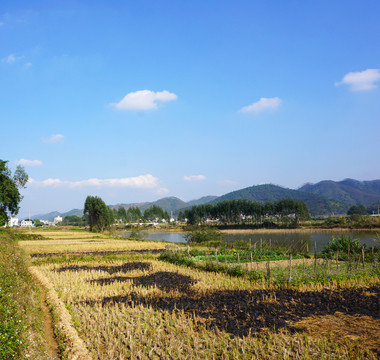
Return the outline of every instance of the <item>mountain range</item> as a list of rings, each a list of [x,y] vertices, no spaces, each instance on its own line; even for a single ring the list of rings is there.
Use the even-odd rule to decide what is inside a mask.
[[[165,197],[154,202],[132,203],[122,203],[109,206],[116,209],[120,207],[127,208],[133,206],[137,206],[143,211],[153,205],[159,206],[170,213],[178,214],[179,211],[189,207],[208,203],[215,204],[221,201],[243,199],[262,202],[279,200],[283,198],[291,198],[304,201],[308,208],[311,216],[339,214],[346,214],[347,210],[353,205],[362,205],[377,208],[380,201],[380,180],[366,181],[360,181],[352,179],[346,179],[338,182],[327,180],[322,181],[315,184],[308,183],[295,190],[271,184],[257,185],[231,192],[221,196],[206,196],[199,199],[186,202],[176,197]],[[70,215],[82,216],[84,211],[77,208],[65,213],[53,212],[46,214],[39,214],[32,217],[34,219],[42,219],[51,220],[58,215],[64,217]]]

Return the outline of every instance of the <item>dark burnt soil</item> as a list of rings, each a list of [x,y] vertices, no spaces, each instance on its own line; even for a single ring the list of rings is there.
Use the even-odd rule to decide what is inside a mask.
[[[191,285],[197,282],[189,276],[182,275],[177,273],[167,272],[157,272],[146,276],[134,277],[122,277],[106,278],[91,280],[88,282],[104,285],[112,284],[114,282],[132,281],[134,286],[142,286],[147,288],[155,286],[160,289],[166,291],[174,290],[178,290],[184,293],[189,293]]]
[[[109,273],[107,274],[112,274],[120,272],[125,273],[136,270],[147,271],[152,269],[151,263],[143,262],[128,262],[118,266],[91,266],[81,265],[83,266],[75,265],[71,265],[52,270],[57,272],[74,271],[79,271],[83,270],[88,271],[103,271]]]
[[[209,328],[217,328],[239,337],[245,336],[252,332],[257,332],[264,328],[275,331],[285,327],[292,331],[297,331],[296,327],[291,326],[288,321],[294,322],[313,315],[324,315],[333,314],[338,311],[344,314],[380,318],[379,307],[380,287],[374,287],[363,289],[344,289],[301,292],[293,289],[273,290],[239,290],[235,291],[227,290],[213,292],[202,294],[193,292],[185,293],[180,298],[160,297],[155,298],[147,297],[142,297],[133,292],[125,296],[106,297],[99,301],[103,306],[111,306],[117,303],[123,303],[131,306],[142,305],[159,310],[178,311],[182,310],[190,316],[205,318],[205,325]],[[153,276],[148,276],[142,283],[149,283]],[[95,302],[85,302],[91,306]]]
[[[110,251],[105,251],[85,252],[81,252],[49,253],[38,253],[30,254],[31,258],[41,258],[53,256],[75,256],[98,255],[102,256],[109,255],[119,255],[132,253],[135,254],[142,254],[146,253],[157,254],[167,251],[164,249],[145,249],[141,250],[132,250]]]

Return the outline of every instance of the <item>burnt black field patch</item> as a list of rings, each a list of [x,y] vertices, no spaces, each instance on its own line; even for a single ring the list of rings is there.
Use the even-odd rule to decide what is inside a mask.
[[[31,258],[41,258],[57,256],[57,257],[80,256],[103,256],[112,255],[135,254],[143,254],[147,253],[152,254],[157,254],[167,251],[164,249],[143,249],[141,250],[131,250],[109,251],[105,251],[83,252],[68,252],[62,253],[64,252],[48,253],[36,253],[30,254]]]
[[[292,332],[299,330],[290,326],[288,321],[298,321],[312,315],[322,315],[333,314],[338,311],[344,314],[364,316],[369,316],[375,319],[380,318],[380,309],[379,305],[380,293],[380,287],[376,286],[368,288],[351,288],[331,290],[327,289],[320,291],[309,291],[303,292],[293,289],[263,290],[225,290],[210,292],[203,294],[195,292],[184,292],[181,297],[140,297],[136,292],[132,292],[125,296],[106,297],[99,301],[85,301],[84,303],[91,305],[98,302],[104,306],[112,306],[117,303],[123,303],[129,306],[136,306],[141,305],[163,311],[183,311],[190,317],[200,317],[206,319],[205,325],[210,329],[215,328],[229,333],[234,336],[242,337],[254,332],[259,333],[264,327],[276,331],[285,327]],[[162,287],[173,287],[172,283],[174,278],[164,273],[158,273],[138,278],[141,284],[151,284],[163,281]]]
[[[151,263],[143,262],[128,262],[121,265],[113,266],[102,266],[72,265],[66,266],[53,270],[57,272],[74,271],[103,271],[109,274],[119,273],[117,272],[127,273],[136,270],[144,271],[148,271],[152,269]]]
[[[197,281],[191,277],[172,272],[157,272],[146,276],[132,277],[122,277],[104,278],[92,280],[89,280],[90,283],[94,283],[102,285],[107,285],[111,284],[115,282],[119,282],[132,281],[134,286],[142,286],[147,288],[156,286],[158,288],[164,291],[178,290],[184,293],[189,293],[191,285],[193,285]]]

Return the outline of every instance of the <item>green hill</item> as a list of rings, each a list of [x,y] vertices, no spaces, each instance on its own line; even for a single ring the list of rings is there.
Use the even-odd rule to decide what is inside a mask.
[[[314,216],[319,215],[326,215],[331,214],[332,210],[327,200],[318,195],[300,191],[284,188],[276,185],[268,184],[262,185],[252,186],[226,194],[212,201],[212,203],[215,203],[226,200],[234,200],[243,199],[262,202],[279,200],[285,198],[289,198],[304,201],[308,208],[310,215]]]
[[[200,205],[209,203],[218,198],[217,196],[205,196],[199,199],[195,200],[194,200],[187,202],[187,207],[196,205]]]
[[[367,206],[380,201],[380,180],[368,181],[359,181],[351,179],[347,179],[337,182],[329,180],[320,182],[316,184],[306,184],[297,190],[322,196],[328,200],[338,202],[347,205],[348,207],[354,205],[362,205]]]
[[[156,205],[169,212],[173,211],[173,212],[177,210],[187,206],[187,203],[176,197],[165,197],[167,198],[163,198],[151,203],[147,203],[142,206],[141,205],[139,210],[144,211],[148,208],[153,205]]]

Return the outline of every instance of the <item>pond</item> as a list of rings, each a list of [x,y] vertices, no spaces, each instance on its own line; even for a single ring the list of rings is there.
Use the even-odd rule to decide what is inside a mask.
[[[380,241],[375,232],[352,232],[344,231],[340,232],[336,231],[287,231],[281,232],[277,231],[273,232],[256,232],[232,233],[223,233],[223,241],[234,241],[243,240],[251,243],[253,247],[260,247],[262,242],[272,245],[279,245],[285,247],[294,249],[301,252],[306,252],[313,253],[315,244],[317,252],[321,252],[331,239],[333,237],[339,237],[340,235],[349,236],[355,239],[359,239],[361,243],[367,246],[380,246]],[[140,232],[141,237],[148,240],[161,240],[174,243],[185,243],[184,233],[162,232]],[[119,233],[119,235],[126,237],[130,236],[130,232]]]

